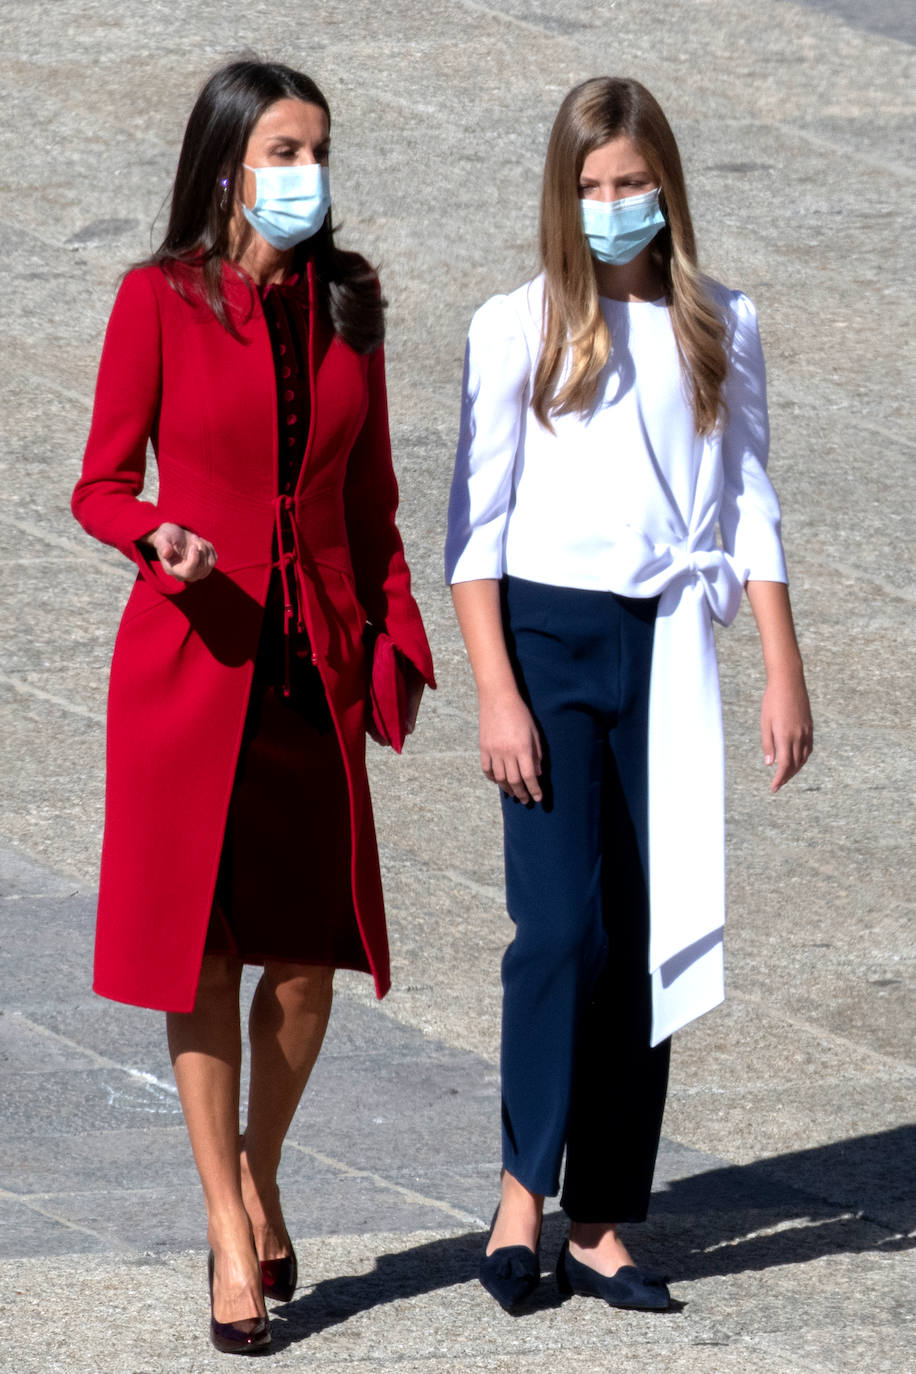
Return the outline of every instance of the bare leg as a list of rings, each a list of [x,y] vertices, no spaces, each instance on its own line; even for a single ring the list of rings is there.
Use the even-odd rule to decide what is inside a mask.
[[[251,1073],[247,1125],[241,1141],[241,1169],[242,1189],[259,1259],[276,1259],[290,1254],[290,1242],[280,1204],[276,1178],[284,1139],[322,1045],[331,1008],[333,969],[327,967],[268,961],[254,996],[250,1013]]]
[[[532,1193],[504,1169],[501,1176],[502,1189],[498,1217],[485,1253],[490,1254],[496,1249],[519,1244],[535,1251],[539,1237],[544,1196]]]
[[[634,1264],[632,1257],[617,1232],[616,1226],[612,1223],[580,1223],[572,1222],[570,1226],[569,1241],[570,1252],[574,1258],[605,1276],[613,1276],[621,1266]]]
[[[208,1221],[208,1238],[214,1253],[214,1315],[217,1321],[234,1323],[244,1328],[265,1312],[259,1267],[242,1198],[238,1155],[239,1087],[241,1056],[239,989],[242,965],[239,960],[218,956],[204,956],[194,1010],[187,1014],[167,1014],[168,1041],[178,1090],[197,1168],[202,1182]]]

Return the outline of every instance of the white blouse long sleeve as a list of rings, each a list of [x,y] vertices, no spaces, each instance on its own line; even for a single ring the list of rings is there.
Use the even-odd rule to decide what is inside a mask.
[[[507,295],[493,297],[475,314],[469,331],[460,432],[450,504],[446,556],[446,578],[451,583],[512,575],[549,584],[660,598],[655,628],[649,705],[649,807],[650,967],[653,985],[653,1045],[722,1000],[724,901],[724,752],[712,622],[731,623],[748,579],[786,582],[778,501],[765,472],[768,450],[765,374],[754,307],[742,294],[711,284],[728,326],[727,420],[712,436],[698,436],[683,385],[670,315],[664,302],[603,302],[613,347],[591,413],[554,417],[552,434],[530,410],[531,387],[540,344],[542,277]]]

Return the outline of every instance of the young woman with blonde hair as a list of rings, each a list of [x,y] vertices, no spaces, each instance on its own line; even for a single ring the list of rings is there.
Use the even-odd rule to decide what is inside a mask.
[[[565,98],[551,132],[542,191],[539,277],[481,307],[470,327],[460,436],[449,518],[447,573],[479,693],[481,767],[502,790],[508,911],[517,929],[503,961],[503,1192],[479,1275],[486,1289],[511,1311],[540,1281],[538,1246],[543,1196],[557,1193],[565,1151],[562,1205],[571,1223],[556,1269],[561,1292],[595,1295],[617,1306],[662,1309],[671,1301],[663,1280],[636,1267],[616,1227],[646,1216],[664,1105],[671,1033],[722,1000],[723,852],[723,744],[712,622],[731,623],[745,587],[759,628],[767,681],[761,716],[762,751],[776,791],[804,765],[812,745],[810,710],[788,597],[777,499],[765,473],[768,442],[764,371],[754,308],[746,297],[700,275],[678,146],[658,102],[633,79],[596,78],[577,87]]]

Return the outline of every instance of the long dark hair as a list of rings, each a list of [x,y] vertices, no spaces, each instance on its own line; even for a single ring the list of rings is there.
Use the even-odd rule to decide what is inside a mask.
[[[172,191],[168,226],[161,244],[146,262],[161,266],[178,292],[188,295],[189,266],[198,278],[197,288],[221,324],[232,334],[238,333],[229,314],[223,287],[223,264],[238,256],[252,231],[246,223],[240,243],[231,242],[237,180],[250,135],[263,113],[280,99],[295,99],[319,106],[331,121],[327,100],[311,77],[278,63],[240,59],[217,70],[202,88],[187,122]],[[319,231],[298,250],[314,261],[321,297],[335,332],[357,351],[365,354],[379,345],[384,337],[384,306],[375,272],[361,255],[336,248],[330,209]]]

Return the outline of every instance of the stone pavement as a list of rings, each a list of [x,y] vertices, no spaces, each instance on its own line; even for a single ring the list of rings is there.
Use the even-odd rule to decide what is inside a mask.
[[[270,1367],[362,1371],[576,1370],[777,1374],[902,1370],[912,1356],[914,1189],[912,1010],[912,517],[913,8],[897,0],[694,0],[314,3],[208,0],[179,8],[154,0],[15,0],[0,11],[0,65],[7,135],[0,150],[1,232],[7,284],[2,307],[0,787],[0,1093],[0,1371],[150,1374],[224,1366],[207,1344],[201,1207],[157,1016],[101,1002],[89,993],[92,899],[101,816],[105,673],[117,618],[131,579],[118,556],[85,540],[66,510],[86,430],[101,333],[119,272],[147,250],[194,92],[210,68],[246,46],[307,68],[326,87],[335,117],[332,185],[345,239],[381,261],[390,311],[389,378],[406,539],[442,682],[402,760],[376,751],[372,764],[394,955],[395,991],[378,1007],[364,978],[343,976],[327,1045],[292,1131],[281,1182],[302,1265],[302,1289],[277,1315]],[[472,687],[441,579],[441,548],[464,334],[473,307],[530,274],[543,143],[558,102],[571,83],[602,70],[635,74],[660,96],[681,141],[704,262],[713,274],[748,291],[758,304],[770,370],[774,476],[783,499],[793,590],[818,727],[816,757],[783,796],[768,798],[756,746],[757,647],[746,615],[720,640],[729,756],[729,1002],[677,1037],[655,1205],[638,1254],[671,1274],[681,1311],[660,1319],[556,1300],[549,1282],[529,1315],[508,1319],[472,1280],[496,1185],[498,958],[509,934],[500,896],[498,809],[477,771]],[[545,1228],[545,1267],[563,1236],[555,1213]]]

